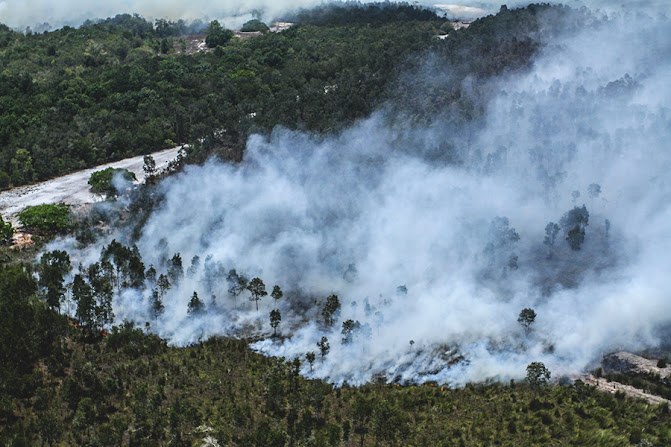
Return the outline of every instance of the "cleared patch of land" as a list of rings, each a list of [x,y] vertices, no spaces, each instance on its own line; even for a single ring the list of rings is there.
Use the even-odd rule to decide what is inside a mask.
[[[619,391],[622,392],[631,397],[647,400],[650,404],[655,404],[665,403],[671,407],[671,402],[665,398],[652,394],[646,392],[637,388],[614,381],[610,381],[604,378],[598,378],[591,374],[583,374],[579,377],[586,385],[595,386],[598,390],[614,394]]]
[[[77,207],[93,203],[102,200],[103,198],[90,192],[88,181],[92,173],[110,167],[127,169],[135,174],[139,182],[144,181],[145,175],[143,170],[144,156],[137,156],[126,159],[102,165],[31,185],[14,188],[0,193],[0,214],[6,220],[11,221],[14,226],[18,225],[16,215],[27,207],[43,204],[63,203]],[[159,171],[167,167],[168,163],[176,158],[182,146],[168,149],[151,154],[156,162],[156,167]]]

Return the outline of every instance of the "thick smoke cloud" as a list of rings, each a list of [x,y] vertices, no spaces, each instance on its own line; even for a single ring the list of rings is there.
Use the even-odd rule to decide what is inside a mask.
[[[227,273],[231,269],[264,280],[269,292],[276,283],[284,290],[279,331],[283,338],[267,338],[253,345],[259,352],[291,358],[316,350],[314,371],[304,364],[303,373],[341,383],[363,383],[378,375],[402,382],[440,381],[459,386],[469,381],[519,379],[530,361],[543,361],[556,376],[581,370],[610,350],[656,346],[670,321],[671,183],[667,178],[671,165],[671,110],[671,37],[668,19],[653,13],[641,29],[620,14],[546,45],[529,73],[497,80],[498,93],[488,105],[484,125],[456,148],[458,165],[433,161],[422,146],[462,132],[439,122],[427,129],[413,129],[414,145],[379,112],[336,137],[324,138],[278,129],[268,138],[252,136],[242,164],[235,166],[213,161],[193,167],[161,183],[167,199],[149,218],[137,243],[145,263],[165,273],[165,259],[179,252],[187,270],[194,255],[201,260],[164,297],[165,312],[155,322],[150,315],[150,291],[126,290],[113,303],[118,320],[152,321],[152,329],[177,345],[189,344],[212,335],[270,335],[271,297],[263,298],[258,312],[244,293],[236,298],[228,293]],[[552,259],[543,240],[548,221],[559,223],[565,212],[584,203],[590,214],[581,250],[572,251],[564,239],[568,228],[559,231]],[[338,294],[342,307],[335,326],[324,328],[320,312],[329,294]],[[530,306],[539,314],[528,337],[517,322],[519,311]],[[350,344],[342,344],[341,323],[349,318],[362,324]],[[208,308],[203,315],[187,315],[187,304],[195,290]],[[72,255],[76,262],[93,262],[100,246]],[[326,335],[332,347],[322,362],[316,343]],[[602,187],[599,196],[587,192],[591,183]]]

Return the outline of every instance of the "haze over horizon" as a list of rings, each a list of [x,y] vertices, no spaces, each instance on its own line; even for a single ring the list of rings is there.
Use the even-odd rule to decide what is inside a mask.
[[[78,26],[86,20],[111,17],[123,13],[138,14],[149,20],[164,18],[172,20],[200,20],[207,21],[217,19],[230,28],[238,27],[251,18],[260,18],[264,20],[271,21],[290,11],[317,6],[324,3],[322,0],[278,0],[212,1],[196,0],[190,1],[176,0],[168,1],[146,0],[119,0],[112,2],[97,0],[70,0],[56,3],[49,0],[0,0],[0,22],[14,28],[23,30],[27,26],[34,26],[48,23],[51,28],[59,28],[65,25]]]
[[[68,0],[60,2],[54,2],[50,0],[0,0],[0,22],[16,29],[23,30],[29,26],[42,30],[56,29],[66,25],[78,26],[88,19],[102,19],[124,13],[137,14],[149,20],[164,18],[171,20],[200,20],[207,21],[217,19],[224,22],[225,26],[233,28],[252,18],[259,18],[269,21],[278,19],[282,14],[302,8],[314,7],[328,2],[321,0],[224,0],[214,1],[194,0],[190,1],[178,0],[165,1],[153,0],[119,0],[113,1],[91,0]],[[426,7],[438,6],[447,13],[448,18],[457,19],[473,20],[483,15],[497,12],[503,3],[511,7],[523,6],[531,2],[517,0],[507,1],[473,1],[463,2],[423,0],[418,3]],[[565,4],[581,4],[576,0],[568,0]],[[363,0],[362,3],[370,3],[372,0]]]

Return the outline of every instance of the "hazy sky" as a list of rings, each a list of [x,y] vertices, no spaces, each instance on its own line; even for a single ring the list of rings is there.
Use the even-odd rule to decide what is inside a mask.
[[[238,27],[252,16],[252,10],[262,11],[262,18],[269,21],[290,10],[322,4],[324,0],[119,0],[112,1],[103,0],[0,0],[0,22],[17,29],[48,23],[55,29],[64,25],[77,26],[87,19],[110,17],[120,13],[137,13],[148,19],[167,18],[175,20],[180,19],[222,20],[227,27]],[[450,18],[473,19],[484,13],[496,13],[503,3],[510,7],[523,6],[531,2],[518,0],[504,1],[491,0],[462,2],[450,1],[420,0],[420,4],[429,6],[437,4],[449,6]],[[671,9],[671,2],[664,0],[635,0],[621,1],[599,0],[566,0],[559,3],[575,6],[585,4],[591,8],[626,9],[629,13],[652,5],[668,14]]]
[[[147,18],[194,19],[223,19],[229,27],[237,26],[241,19],[249,16],[250,12],[255,9],[263,11],[263,17],[267,20],[272,20],[279,14],[294,9],[322,4],[323,0],[167,0],[64,0],[60,1],[46,0],[0,0],[0,22],[19,29],[47,22],[54,27],[66,25],[75,26],[90,18],[105,18],[121,13],[137,13]],[[479,6],[483,6],[487,9],[498,10],[499,5],[494,2],[477,2]],[[435,2],[427,1],[423,4],[443,3],[450,4],[453,2]],[[473,12],[466,12],[466,16],[472,16]]]

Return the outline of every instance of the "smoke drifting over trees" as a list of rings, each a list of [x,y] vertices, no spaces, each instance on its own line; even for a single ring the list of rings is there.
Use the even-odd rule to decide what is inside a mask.
[[[321,340],[332,340],[321,361],[303,365],[302,373],[340,382],[363,383],[378,374],[396,381],[444,381],[457,385],[476,380],[522,378],[529,362],[542,362],[556,376],[583,368],[603,352],[617,347],[636,348],[658,344],[660,329],[669,324],[671,280],[668,275],[671,238],[668,172],[671,159],[667,146],[671,138],[668,106],[671,102],[668,20],[650,11],[644,28],[632,28],[630,21],[616,14],[546,44],[528,73],[504,75],[492,83],[495,93],[478,125],[465,130],[452,120],[438,120],[423,128],[394,127],[384,109],[336,136],[322,137],[276,129],[270,137],[251,136],[241,165],[228,165],[213,160],[187,169],[159,184],[166,199],[149,217],[136,243],[144,264],[170,276],[170,255],[179,254],[185,261],[200,255],[201,263],[160,290],[161,313],[152,312],[152,287],[123,290],[113,303],[117,320],[152,321],[152,329],[172,343],[187,344],[212,335],[271,335],[268,313],[275,308],[281,313],[282,339],[268,338],[254,345],[262,354],[305,358]],[[278,284],[284,292],[281,301],[262,296],[253,302],[239,278],[260,278],[266,285]],[[550,229],[552,244],[544,243],[549,223],[580,214],[584,200],[590,219],[560,230]],[[522,308],[533,308],[537,316],[527,338],[516,320]],[[336,321],[325,325],[322,311],[330,295],[338,295]],[[100,247],[71,254],[73,265],[96,262]],[[564,238],[577,226],[585,237],[577,251]],[[205,298],[201,312],[188,313],[189,301],[195,295]],[[451,145],[449,157],[429,157],[445,140]],[[348,325],[347,343],[338,343],[345,321],[360,323]],[[445,73],[431,82],[452,82]],[[582,191],[575,206],[570,193]]]
[[[298,9],[318,6],[323,4],[323,0],[224,0],[216,1],[194,0],[189,1],[129,0],[104,1],[100,0],[69,0],[58,2],[47,0],[0,0],[0,22],[14,28],[23,29],[29,26],[38,31],[59,28],[65,25],[77,26],[88,19],[111,17],[123,13],[134,13],[152,19],[221,20],[229,27],[237,27],[254,18],[270,21],[280,18],[287,13]],[[449,19],[464,20],[473,20],[484,15],[497,12],[503,3],[510,7],[522,7],[530,2],[522,0],[502,1],[485,0],[468,2],[466,9],[455,4],[446,9],[442,8]],[[621,5],[605,0],[568,0],[561,3],[574,7],[578,7],[585,4],[593,8],[599,8],[612,11]],[[671,6],[664,0],[631,0],[625,5],[632,10],[653,6],[658,10],[670,12]],[[421,0],[418,4],[430,7],[444,2],[432,0]],[[360,3],[371,3],[364,0]]]
[[[88,19],[111,17],[123,13],[136,13],[147,18],[156,19],[164,18],[168,19],[203,20],[208,21],[216,19],[223,20],[228,27],[239,27],[251,19],[258,18],[269,21],[276,20],[286,14],[302,8],[309,8],[325,4],[322,0],[221,0],[217,1],[193,0],[189,1],[179,0],[168,1],[150,0],[119,0],[113,1],[91,0],[69,0],[56,3],[48,0],[0,0],[0,22],[16,28],[23,29],[28,26],[40,31],[44,28],[59,28],[65,25],[77,26]],[[481,2],[480,6],[484,7],[486,11],[498,11],[499,4],[492,2]],[[469,13],[464,16],[473,20],[482,14]],[[423,1],[419,4],[430,6],[436,2]],[[365,0],[359,3],[372,3]],[[329,3],[347,3],[345,2],[325,2]],[[458,19],[463,15],[457,14]]]

